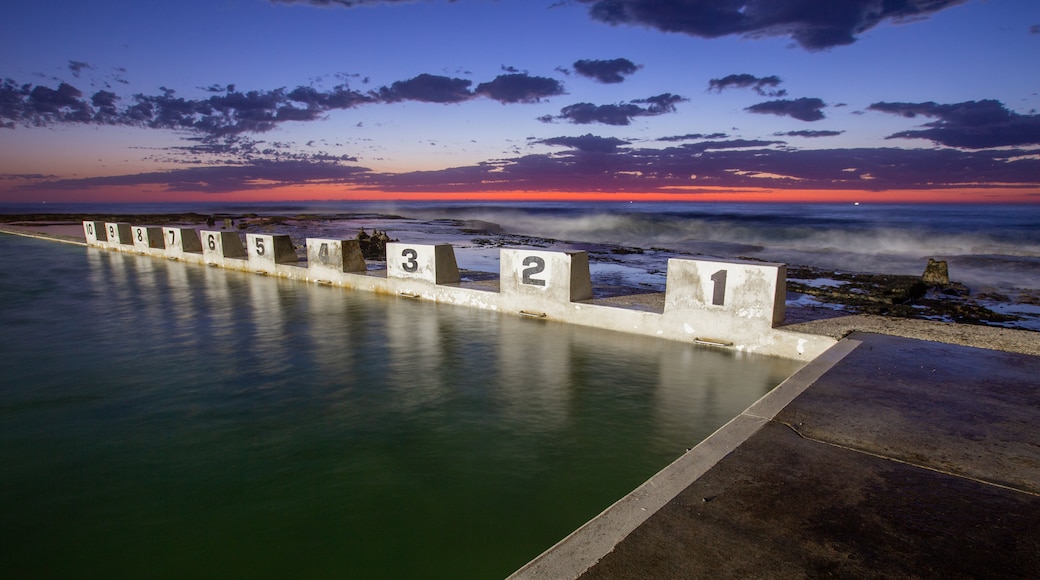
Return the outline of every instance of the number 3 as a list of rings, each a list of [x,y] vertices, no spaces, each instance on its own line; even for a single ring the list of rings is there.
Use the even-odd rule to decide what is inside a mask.
[[[406,260],[402,267],[407,273],[415,273],[418,269],[417,257],[418,253],[415,249],[408,248],[408,249],[403,250],[401,255],[406,258]]]

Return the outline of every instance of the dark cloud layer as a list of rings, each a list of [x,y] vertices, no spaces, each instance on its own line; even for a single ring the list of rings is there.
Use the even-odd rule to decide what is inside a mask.
[[[630,142],[617,138],[595,136],[591,134],[574,137],[559,137],[536,141],[535,143],[557,146],[569,147],[579,151],[593,153],[613,153],[617,148],[628,144]]]
[[[238,91],[233,84],[215,84],[201,89],[212,95],[201,99],[187,99],[177,96],[175,91],[163,87],[158,95],[135,94],[127,100],[103,89],[86,98],[75,86],[62,82],[56,89],[41,85],[18,84],[9,78],[0,82],[0,128],[76,123],[136,126],[192,132],[213,139],[221,139],[246,133],[264,133],[287,121],[313,121],[334,110],[353,108],[367,104],[413,101],[436,103],[456,103],[483,97],[506,103],[528,103],[564,93],[563,85],[554,79],[520,74],[502,75],[471,90],[472,80],[420,73],[414,78],[396,82],[372,91],[360,92],[342,84],[326,91],[302,85],[290,91],[282,88],[272,90]]]
[[[625,76],[633,74],[642,67],[624,58],[619,58],[610,60],[579,60],[573,63],[574,70],[580,74],[606,84],[620,83],[625,80]]]
[[[782,89],[776,89],[782,81],[778,76],[773,75],[765,77],[759,77],[749,74],[733,74],[717,79],[711,79],[709,82],[709,90],[719,92],[728,88],[750,88],[760,95],[772,97],[780,97],[786,95],[786,91]]]
[[[585,138],[558,138],[561,145],[572,146],[574,151],[542,155],[532,155],[445,170],[405,174],[374,174],[365,177],[367,186],[380,191],[451,191],[468,192],[509,191],[521,187],[532,190],[628,192],[672,191],[687,187],[748,187],[847,190],[930,189],[953,187],[984,187],[989,183],[1036,188],[1040,179],[1040,161],[1019,151],[967,152],[951,149],[901,149],[893,148],[810,150],[764,147],[778,142],[740,141],[690,144],[662,149],[617,148],[612,154],[577,147]]]
[[[666,93],[645,99],[639,99],[622,104],[598,105],[590,103],[578,103],[564,107],[558,116],[546,116],[539,118],[544,122],[551,122],[555,120],[564,120],[574,124],[587,124],[598,123],[619,126],[629,125],[634,117],[655,116],[675,112],[675,104],[687,100],[681,96]]]
[[[1029,145],[1040,145],[1040,115],[1023,115],[1010,111],[997,100],[981,100],[953,104],[881,102],[870,105],[867,109],[913,118],[921,116],[938,119],[923,125],[924,129],[909,130],[889,135],[889,139],[902,138],[927,139],[939,144],[951,147],[974,149]]]
[[[788,116],[800,120],[809,122],[820,120],[825,117],[821,109],[826,105],[821,99],[817,98],[802,98],[797,99],[769,101],[753,105],[744,110],[754,113]]]
[[[774,136],[783,136],[795,137],[816,138],[837,136],[845,132],[844,131],[824,130],[799,130],[795,131],[791,131],[776,133],[774,133]]]
[[[508,74],[499,76],[492,81],[479,84],[475,90],[475,94],[485,96],[503,103],[529,103],[538,102],[543,98],[563,94],[564,90],[562,84],[552,78],[531,76],[524,74]]]
[[[588,5],[591,18],[613,25],[626,24],[648,26],[662,31],[680,33],[707,38],[735,35],[749,37],[788,36],[805,49],[818,50],[854,43],[857,36],[885,21],[903,21],[921,18],[965,1],[961,0],[732,0],[577,0]]]

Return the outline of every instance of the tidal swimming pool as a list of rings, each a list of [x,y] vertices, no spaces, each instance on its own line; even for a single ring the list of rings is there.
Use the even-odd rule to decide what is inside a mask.
[[[321,286],[0,234],[0,466],[0,557],[12,577],[185,577],[189,576],[503,578],[637,486],[796,371],[801,362],[725,352],[673,342]]]

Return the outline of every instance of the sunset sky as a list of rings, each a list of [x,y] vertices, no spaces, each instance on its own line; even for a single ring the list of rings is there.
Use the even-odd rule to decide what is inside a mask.
[[[0,21],[0,202],[348,199],[676,199],[784,201],[972,201],[1040,203],[1040,0],[181,0],[177,2],[39,0],[4,4]]]

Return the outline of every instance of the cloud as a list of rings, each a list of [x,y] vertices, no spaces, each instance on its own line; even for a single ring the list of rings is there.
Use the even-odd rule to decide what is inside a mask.
[[[304,4],[321,7],[334,7],[351,8],[357,6],[384,4],[411,3],[416,0],[269,0],[275,4]],[[457,0],[447,0],[454,3]]]
[[[719,79],[711,79],[709,82],[709,90],[719,92],[728,88],[750,88],[760,95],[774,97],[778,97],[786,95],[786,90],[780,89],[775,89],[783,81],[777,76],[773,75],[765,77],[759,77],[749,74],[732,74]],[[773,88],[774,90],[767,90],[767,88]]]
[[[247,190],[268,189],[276,187],[314,182],[328,183],[357,181],[358,175],[367,172],[368,168],[324,162],[296,161],[264,161],[245,165],[203,166],[159,172],[63,180],[27,185],[28,189],[70,190],[124,186],[160,186],[162,190],[172,192],[201,192],[217,194]]]
[[[472,82],[468,80],[424,73],[406,81],[396,81],[389,87],[383,87],[378,91],[378,95],[381,100],[388,102],[396,102],[406,100],[410,100],[435,103],[455,103],[469,100],[474,94],[468,89]]]
[[[764,102],[745,108],[746,111],[754,113],[787,116],[800,120],[809,122],[823,119],[825,116],[821,110],[826,104],[819,98],[803,98],[788,100],[777,100]]]
[[[597,105],[590,103],[578,103],[562,108],[559,116],[546,116],[539,118],[544,122],[550,122],[556,119],[565,120],[574,124],[584,124],[599,123],[618,126],[630,125],[632,118],[647,116],[654,116],[675,112],[675,104],[687,100],[682,97],[668,93],[664,93],[647,99],[637,99],[625,104]]]
[[[574,137],[558,137],[536,141],[534,143],[558,146],[562,146],[572,148],[576,150],[588,153],[613,153],[619,147],[629,144],[629,142],[618,138],[595,136],[591,134]]]
[[[620,83],[624,81],[626,75],[631,75],[642,67],[624,58],[618,58],[611,60],[579,60],[573,63],[574,70],[580,74],[606,84]]]
[[[776,136],[785,136],[796,137],[815,138],[837,136],[845,132],[844,131],[824,130],[797,130],[799,131],[778,132],[773,134]]]
[[[871,104],[867,109],[914,118],[918,115],[938,119],[922,125],[925,129],[904,131],[890,135],[888,139],[904,138],[917,139],[927,139],[945,146],[972,149],[1029,145],[1040,145],[1040,115],[1023,115],[1008,110],[1001,102],[994,100],[980,100],[953,104],[881,102]]]
[[[525,74],[507,74],[498,76],[492,81],[479,84],[474,92],[502,103],[529,103],[538,102],[543,98],[564,94],[563,84],[552,78],[532,76]]]
[[[695,134],[690,134],[674,136],[667,136],[656,139],[656,141],[663,142],[673,142],[706,139],[720,139],[728,137],[723,133],[701,134],[693,133]]]
[[[542,155],[529,155],[449,169],[401,174],[363,174],[363,187],[386,191],[439,191],[466,192],[511,191],[521,188],[533,191],[671,192],[696,187],[749,187],[848,190],[933,189],[951,187],[985,188],[991,184],[1032,189],[1040,186],[1040,161],[1035,150],[968,152],[952,149],[901,149],[895,148],[798,150],[757,146],[755,141],[734,140],[730,142],[695,144],[660,149],[620,147],[612,151],[591,152],[575,146],[573,150]],[[595,143],[581,138],[557,138],[563,146]]]
[[[739,35],[751,38],[774,36],[789,36],[805,50],[818,50],[855,43],[859,35],[887,20],[899,22],[923,18],[942,10],[961,3],[966,0],[903,0],[888,2],[873,0],[789,0],[577,0],[590,5],[589,12],[593,19],[612,25],[626,24],[647,26],[666,32],[680,33],[705,38]]]
[[[86,62],[70,60],[68,63],[68,68],[72,73],[74,77],[79,78],[82,70],[87,69],[94,69],[94,66]]]

